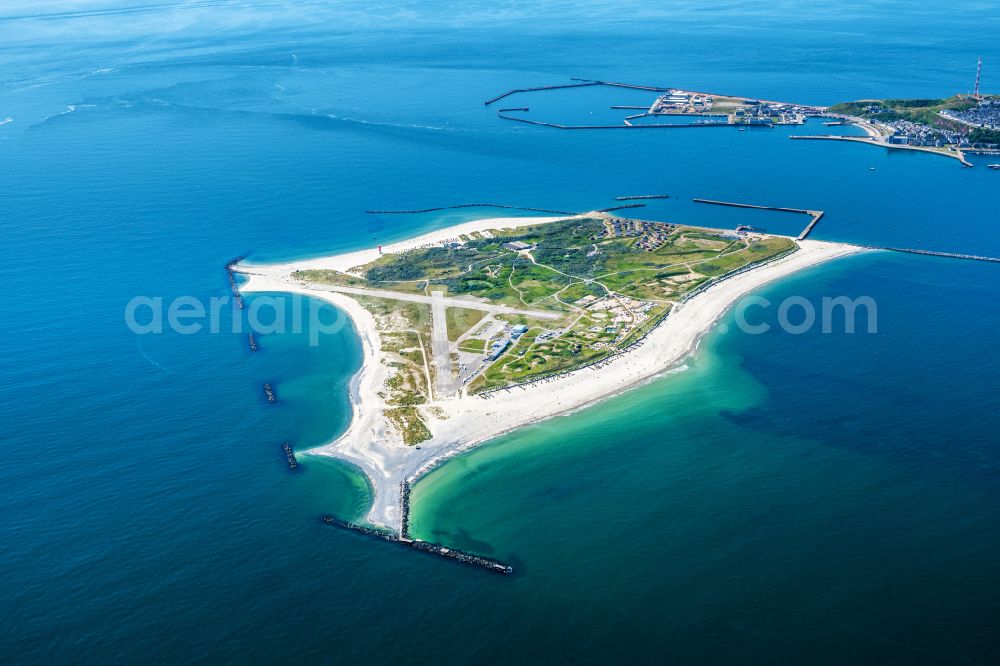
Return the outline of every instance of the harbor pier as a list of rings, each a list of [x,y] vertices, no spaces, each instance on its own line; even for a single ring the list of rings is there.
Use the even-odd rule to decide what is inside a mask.
[[[928,146],[914,146],[903,144],[893,144],[868,136],[832,135],[793,135],[788,138],[795,140],[827,140],[844,141],[879,146],[892,150],[905,150],[918,151],[957,159],[964,167],[973,167],[974,165],[966,160],[962,150],[951,151]]]
[[[693,201],[699,203],[731,207],[794,213],[809,215],[812,219],[798,236],[796,240],[803,240],[811,233],[818,222],[824,215],[824,211],[760,205],[714,200],[699,198],[694,198]]]

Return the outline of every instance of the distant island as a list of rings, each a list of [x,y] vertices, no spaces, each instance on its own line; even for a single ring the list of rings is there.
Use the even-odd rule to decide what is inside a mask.
[[[529,106],[510,106],[498,109],[497,115],[500,119],[563,130],[663,130],[687,128],[771,128],[781,125],[805,125],[809,118],[826,118],[825,126],[855,125],[865,131],[866,136],[831,134],[795,135],[791,139],[826,139],[878,145],[890,149],[914,150],[952,157],[968,167],[974,166],[965,157],[966,153],[1000,154],[1000,97],[992,95],[957,95],[944,99],[874,99],[840,103],[829,107],[744,97],[684,89],[574,78],[572,83],[513,89],[486,100],[484,104],[489,106],[513,96],[544,93],[548,91],[598,86],[660,93],[647,104],[615,104],[610,109],[625,112],[620,124],[570,124],[532,119]]]
[[[477,220],[389,246],[283,264],[237,266],[249,278],[242,291],[281,291],[304,294],[329,301],[347,313],[364,347],[364,362],[350,385],[354,413],[349,430],[328,445],[305,453],[338,457],[360,467],[371,481],[375,497],[366,522],[392,531],[405,540],[409,485],[440,462],[468,448],[523,425],[568,412],[620,392],[666,372],[694,350],[699,340],[738,298],[768,282],[832,259],[862,250],[857,247],[768,234],[747,226],[721,230],[624,218],[593,212],[565,217],[529,217]],[[779,209],[812,216],[806,235],[822,212]]]

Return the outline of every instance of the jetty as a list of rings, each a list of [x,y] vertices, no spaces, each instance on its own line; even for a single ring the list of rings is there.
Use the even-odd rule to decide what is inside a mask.
[[[497,111],[499,112],[529,112],[530,109],[527,107],[517,107],[515,108],[502,108]]]
[[[578,212],[557,210],[533,207],[524,207],[505,204],[471,203],[422,209],[400,210],[371,210],[363,211],[367,214],[417,214],[451,209],[489,207],[546,213],[558,215],[571,216],[580,215],[590,211]],[[645,203],[629,203],[613,207],[598,209],[594,212],[610,212],[625,209],[646,207]],[[631,199],[649,199],[668,198],[668,195],[645,195],[647,196],[624,197],[617,197],[621,201]]]
[[[622,124],[608,125],[565,125],[549,122],[532,120],[521,117],[506,115],[498,111],[499,118],[518,122],[564,130],[594,130],[617,129],[673,129],[719,127],[736,127],[737,125],[728,123],[718,122],[665,123],[634,124],[627,121]]]
[[[265,383],[263,386],[264,393],[268,403],[276,403],[276,395],[270,383]]]
[[[668,92],[673,89],[654,86],[649,86],[607,81],[583,79],[574,77],[570,79],[575,83],[512,89],[485,101],[483,105],[488,106],[513,94],[551,90],[568,89],[595,86],[606,86],[648,91],[653,92]]]
[[[599,80],[593,80],[574,77],[570,78],[574,81],[583,82],[594,85],[600,85],[613,87],[617,87],[655,92],[670,92],[673,88],[668,88],[655,86],[651,86]]]
[[[646,206],[646,204],[640,203],[632,203],[606,208],[598,209],[594,212],[604,213],[627,209],[641,208]]]
[[[401,520],[400,535],[402,539],[409,539],[409,515],[410,483],[404,480],[400,485],[400,500]]]
[[[242,297],[240,293],[238,284],[235,278],[235,266],[246,257],[242,255],[234,258],[227,263],[225,267],[230,284],[234,299],[240,309],[244,309],[244,305]]]
[[[928,146],[912,146],[904,144],[893,144],[867,136],[821,135],[792,135],[789,139],[800,140],[837,140],[878,146],[892,150],[907,150],[916,151],[939,155],[956,159],[965,167],[973,167],[974,165],[966,160],[964,154],[961,150],[950,151]]]
[[[413,549],[452,559],[467,565],[477,566],[502,575],[509,575],[513,573],[512,567],[500,561],[427,542],[418,539],[404,542]]]
[[[290,470],[295,470],[299,466],[293,449],[289,443],[285,442],[281,447],[286,459],[286,461]]]
[[[796,240],[803,240],[811,233],[818,222],[824,215],[824,211],[760,205],[714,200],[699,198],[694,198],[693,201],[699,203],[731,207],[773,211],[786,212],[809,215],[812,219],[798,236]]]
[[[908,248],[900,248],[869,245],[862,245],[865,249],[880,250],[929,256],[994,263],[1000,263],[1000,257],[995,257],[967,254]]]
[[[670,196],[666,194],[649,194],[647,195],[628,195],[616,196],[615,199],[619,201],[637,200],[660,199],[666,199]]]
[[[797,238],[797,240],[803,240],[809,235],[815,226],[824,215],[824,211],[803,211],[813,216],[811,220]]]
[[[508,204],[486,203],[465,203],[453,205],[419,209],[393,210],[369,210],[363,211],[367,214],[416,214],[433,212],[452,209],[475,208],[495,208],[527,211],[548,213],[562,215],[575,215],[576,213],[564,211],[533,207],[525,207]]]
[[[509,575],[513,573],[513,567],[494,559],[420,540],[403,537],[392,532],[338,519],[332,516],[325,515],[320,517],[320,521],[325,524],[348,530],[359,532],[368,536],[403,545],[418,551],[424,552],[472,566],[476,566],[501,575]]]
[[[343,520],[327,515],[320,516],[320,521],[326,524],[359,532],[366,535],[376,537],[388,541],[398,541],[398,537],[390,531],[367,526]]]
[[[484,106],[488,106],[511,95],[518,93],[574,88],[593,86],[601,84],[598,82],[583,82],[581,83],[565,84],[544,86],[525,88],[518,88],[512,89],[497,96],[489,99],[484,102]]]

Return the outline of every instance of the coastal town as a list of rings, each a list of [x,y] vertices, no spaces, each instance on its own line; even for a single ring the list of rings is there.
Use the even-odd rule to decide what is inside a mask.
[[[894,146],[930,147],[948,150],[987,151],[998,148],[1000,135],[1000,99],[990,96],[957,96],[946,99],[909,100],[871,100],[834,105],[827,110],[827,115],[856,125],[865,130],[872,139]]]
[[[943,109],[940,113],[941,117],[955,121],[972,128],[979,129],[1000,130],[1000,99],[993,97],[979,99],[975,106],[962,110]]]

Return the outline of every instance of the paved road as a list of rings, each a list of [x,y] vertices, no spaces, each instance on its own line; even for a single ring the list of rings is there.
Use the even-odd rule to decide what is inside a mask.
[[[450,351],[450,345],[447,334],[446,306],[448,302],[443,291],[431,291],[431,298],[432,348],[433,362],[436,368],[435,377],[435,391],[437,399],[446,399],[452,397],[455,392]]]
[[[383,290],[314,283],[309,283],[307,288],[343,293],[434,305],[435,299],[424,295]],[[519,314],[536,318],[551,319],[557,319],[561,316],[551,312],[519,309],[504,305],[490,304],[475,300],[452,297],[443,297],[444,307],[459,307],[489,312],[495,314]]]

